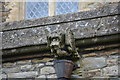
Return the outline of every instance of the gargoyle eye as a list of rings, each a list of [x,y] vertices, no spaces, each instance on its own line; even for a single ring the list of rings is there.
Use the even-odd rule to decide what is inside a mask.
[[[56,41],[56,39],[53,39],[53,41]]]

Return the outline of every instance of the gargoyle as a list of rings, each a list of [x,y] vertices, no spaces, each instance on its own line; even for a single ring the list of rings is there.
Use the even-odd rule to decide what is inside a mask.
[[[57,59],[70,59],[79,58],[79,53],[78,55],[77,49],[75,45],[75,41],[73,33],[69,28],[65,33],[61,32],[63,33],[57,34],[57,32],[50,33],[47,37],[48,45],[48,47],[50,47],[52,55],[53,53],[55,57]]]

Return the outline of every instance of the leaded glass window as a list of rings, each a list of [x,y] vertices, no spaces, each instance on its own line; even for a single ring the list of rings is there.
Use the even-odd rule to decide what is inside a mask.
[[[71,13],[79,11],[78,10],[79,2],[77,0],[71,1],[67,2],[69,1],[65,2],[64,0],[61,1],[57,0],[56,5],[56,13],[55,11],[56,15],[57,15]]]
[[[26,2],[26,19],[34,19],[42,17],[47,17],[48,15],[48,2],[42,2],[44,1],[40,2]]]

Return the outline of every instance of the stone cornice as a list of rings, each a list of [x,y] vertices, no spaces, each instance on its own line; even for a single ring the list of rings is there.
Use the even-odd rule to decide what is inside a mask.
[[[56,24],[52,25],[48,25],[40,27],[30,28],[22,29],[18,30],[6,31],[2,33],[2,49],[7,49],[21,47],[25,46],[38,45],[47,43],[47,41],[46,37],[49,33],[57,30],[58,35],[61,31],[65,32],[66,29],[69,28],[72,30],[73,30],[74,34],[76,39],[80,39],[93,37],[106,35],[115,34],[120,32],[119,25],[119,15],[115,15],[117,16],[111,16],[99,18],[87,20],[81,21],[77,21],[66,23]]]

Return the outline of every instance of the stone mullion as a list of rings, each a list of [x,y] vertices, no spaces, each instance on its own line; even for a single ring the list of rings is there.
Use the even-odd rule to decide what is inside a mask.
[[[18,20],[22,20],[25,19],[25,14],[26,8],[25,10],[26,3],[25,5],[26,0],[23,1],[23,0],[20,2],[19,3],[19,11],[18,16]]]
[[[14,1],[7,3],[9,4],[5,7],[10,9],[11,9],[11,10],[6,21],[8,22],[11,21],[16,21],[23,20],[25,17],[25,2],[27,1],[24,0],[20,0],[22,1],[18,2],[14,0]]]
[[[49,7],[48,5],[49,10],[48,13],[49,11],[49,16],[54,16],[55,14],[56,4],[56,0],[49,0]]]
[[[78,6],[79,10],[77,11],[81,11],[85,10],[85,8],[89,5],[87,4],[91,2],[84,2],[80,0],[79,1],[79,8]]]

